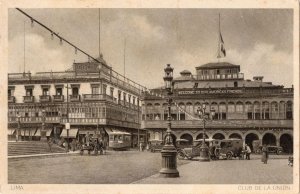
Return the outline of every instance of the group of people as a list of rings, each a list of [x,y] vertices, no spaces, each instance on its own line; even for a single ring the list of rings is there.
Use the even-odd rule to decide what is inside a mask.
[[[267,163],[269,156],[267,145],[264,144],[262,147],[262,155],[261,160],[264,164],[268,164]],[[251,149],[249,145],[247,143],[243,151],[243,152],[246,156],[246,160],[250,160]]]

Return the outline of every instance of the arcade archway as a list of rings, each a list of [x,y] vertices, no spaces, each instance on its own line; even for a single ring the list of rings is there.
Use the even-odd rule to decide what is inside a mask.
[[[265,143],[265,145],[269,145],[276,146],[276,137],[275,135],[270,133],[266,133],[263,137],[262,142],[263,146]]]
[[[242,139],[242,136],[240,134],[234,133],[230,135],[229,134],[229,138],[236,139]]]
[[[199,139],[203,139],[203,133],[201,133],[196,136],[196,140]],[[208,139],[209,138],[207,134],[205,134],[205,139]]]
[[[257,141],[256,142],[258,143],[254,143],[255,145],[253,146],[253,141],[257,140],[259,140],[259,139],[258,135],[253,133],[250,133],[246,135],[245,139],[245,143],[250,147],[252,151],[254,150],[259,146],[259,142]],[[254,148],[255,146],[255,149]]]
[[[219,140],[225,139],[225,136],[224,135],[220,133],[215,133],[217,134],[214,134],[212,138],[214,139],[218,139]]]
[[[280,141],[280,145],[283,149],[283,152],[288,153],[293,153],[293,139],[291,135],[289,134],[283,134],[282,136],[281,134]]]
[[[180,139],[185,139],[189,141],[185,144],[192,145],[193,143],[193,137],[189,134],[184,134],[180,136]]]

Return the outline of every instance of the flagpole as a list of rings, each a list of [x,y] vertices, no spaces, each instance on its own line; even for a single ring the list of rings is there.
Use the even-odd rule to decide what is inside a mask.
[[[218,64],[220,61],[220,57],[221,59],[220,52],[220,40],[221,42],[220,37],[220,32],[221,34],[220,29],[220,12],[219,14],[219,24],[218,28],[219,26],[218,37],[218,54],[217,59],[218,57]]]

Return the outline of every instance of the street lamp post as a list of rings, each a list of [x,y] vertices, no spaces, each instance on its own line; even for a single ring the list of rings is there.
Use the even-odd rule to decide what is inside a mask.
[[[16,134],[16,142],[20,141],[19,140],[19,137],[21,124],[20,117],[21,117],[18,113],[17,118],[17,125],[18,123]]]
[[[171,105],[172,99],[171,95],[173,94],[172,88],[173,72],[173,68],[170,67],[170,64],[167,64],[167,67],[164,69],[165,73],[164,79],[165,83],[165,87],[167,91],[168,97],[167,101],[168,103],[168,111],[167,128],[165,140],[165,143],[163,147],[161,152],[162,156],[162,168],[160,171],[160,176],[163,177],[172,178],[179,177],[179,173],[177,169],[177,160],[176,155],[177,157],[177,151],[173,144],[173,140],[171,134]]]
[[[67,134],[66,147],[66,152],[69,152],[69,131],[70,127],[69,118],[69,85],[68,82],[66,87],[67,91],[67,122],[65,126],[66,130],[67,130]]]
[[[199,161],[210,161],[209,153],[209,149],[205,142],[205,128],[206,122],[209,118],[209,115],[207,115],[205,109],[206,111],[206,105],[204,102],[202,105],[202,109],[199,107],[198,106],[197,112],[200,119],[202,119],[203,123],[203,131],[202,140],[202,144],[200,148],[200,156]],[[213,118],[216,112],[212,109],[210,112],[210,114]]]
[[[46,137],[45,126],[46,112],[43,108],[42,113],[42,125],[41,136],[41,140],[45,141],[47,138]]]

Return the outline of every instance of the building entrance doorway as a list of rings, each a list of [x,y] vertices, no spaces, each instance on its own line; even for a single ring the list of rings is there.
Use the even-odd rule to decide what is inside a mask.
[[[263,146],[265,143],[265,145],[269,145],[276,146],[276,139],[275,135],[274,135],[270,133],[266,133],[263,137],[262,142]]]
[[[188,140],[187,145],[192,145],[193,143],[193,137],[189,134],[185,134],[181,135],[180,139],[184,139]]]
[[[247,135],[246,135],[245,139],[245,143],[251,148],[252,151],[253,149],[253,141],[255,140],[259,140],[259,139],[258,135],[254,134],[255,133],[251,133]]]
[[[293,153],[293,139],[291,135],[287,134],[283,134],[282,136],[281,134],[280,141],[280,145],[283,149],[283,152],[287,153],[291,153],[289,154]]]

